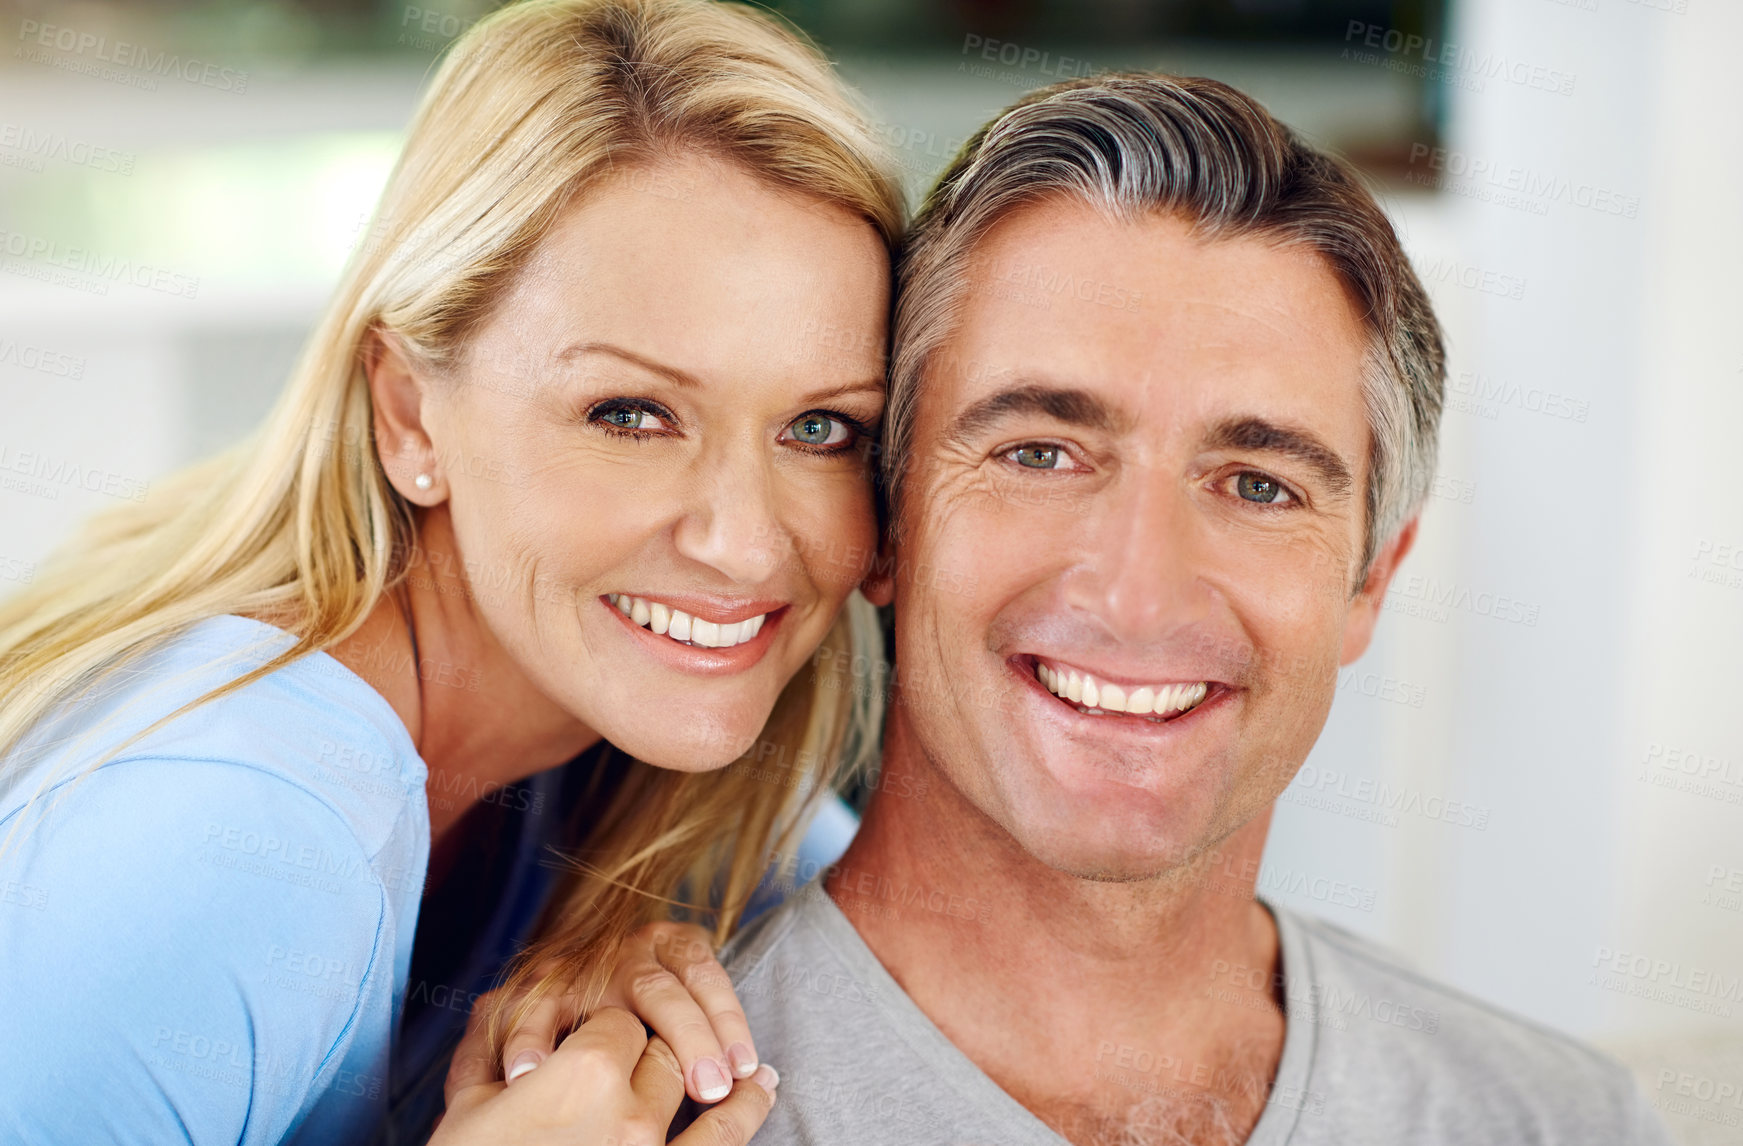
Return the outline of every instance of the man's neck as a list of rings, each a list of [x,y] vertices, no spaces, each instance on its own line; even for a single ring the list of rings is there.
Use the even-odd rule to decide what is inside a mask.
[[[1281,1054],[1284,1031],[1276,924],[1252,896],[1270,815],[1261,815],[1179,872],[1155,880],[1119,883],[1085,880],[1041,865],[906,742],[893,720],[882,781],[860,832],[829,882],[828,891],[893,977],[952,1042],[1014,1097],[1067,1138],[1086,1144],[1132,1130],[1170,1142],[1165,1130],[1202,1143],[1243,1142],[1260,1114]]]

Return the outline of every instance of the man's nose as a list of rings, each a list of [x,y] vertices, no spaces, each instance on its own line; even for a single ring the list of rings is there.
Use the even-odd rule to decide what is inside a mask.
[[[731,458],[707,451],[698,461],[694,480],[689,483],[688,503],[673,534],[676,547],[683,556],[717,570],[734,583],[748,585],[764,581],[774,574],[791,542],[777,513],[771,468],[748,456],[742,446]]]
[[[1186,491],[1157,475],[1132,474],[1092,504],[1083,534],[1085,548],[1067,590],[1072,605],[1101,617],[1113,632],[1129,637],[1163,636],[1182,625],[1204,618],[1212,595],[1203,575],[1204,541]]]

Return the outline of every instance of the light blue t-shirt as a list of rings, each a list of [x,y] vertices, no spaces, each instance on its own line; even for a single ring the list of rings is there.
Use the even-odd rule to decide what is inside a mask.
[[[46,789],[26,839],[0,860],[0,1141],[27,1143],[342,1143],[370,1132],[386,1103],[392,1037],[401,1007],[429,848],[425,768],[402,722],[381,696],[331,656],[308,657],[152,732],[82,779]],[[203,622],[135,669],[108,696],[38,730],[27,743],[48,748],[0,797],[0,836],[14,826],[24,799],[51,767],[81,773],[121,740],[283,649],[291,638],[271,626],[229,615]]]
[[[32,763],[0,792],[0,841],[15,826],[26,797],[52,775],[30,818],[29,834],[0,857],[0,1143],[357,1143],[418,1140],[439,1108],[446,1060],[472,1002],[530,933],[554,880],[545,845],[561,845],[566,793],[585,759],[532,776],[515,797],[528,812],[505,845],[514,855],[497,893],[501,905],[480,932],[455,984],[409,984],[426,1006],[418,1031],[401,1030],[430,842],[425,766],[397,714],[374,689],[327,654],[310,655],[141,738],[91,773],[89,766],[137,731],[267,660],[292,640],[276,627],[228,615],[203,621],[124,675],[106,694],[35,730],[18,752]],[[858,824],[839,802],[826,807],[799,850],[819,864],[839,856]]]

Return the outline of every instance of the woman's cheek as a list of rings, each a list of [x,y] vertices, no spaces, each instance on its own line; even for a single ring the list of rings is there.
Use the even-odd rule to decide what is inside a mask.
[[[864,580],[876,558],[878,540],[875,507],[869,491],[854,490],[850,495],[833,498],[825,512],[804,515],[788,526],[795,552],[820,597],[837,607]]]

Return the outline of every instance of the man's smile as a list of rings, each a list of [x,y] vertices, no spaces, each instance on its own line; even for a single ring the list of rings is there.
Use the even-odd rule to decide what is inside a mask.
[[[1084,716],[1137,718],[1154,725],[1174,723],[1233,690],[1217,680],[1138,682],[1136,678],[1110,679],[1116,674],[1092,672],[1054,657],[1025,654],[1010,659],[1014,671],[1032,678],[1046,693],[1074,712]]]

